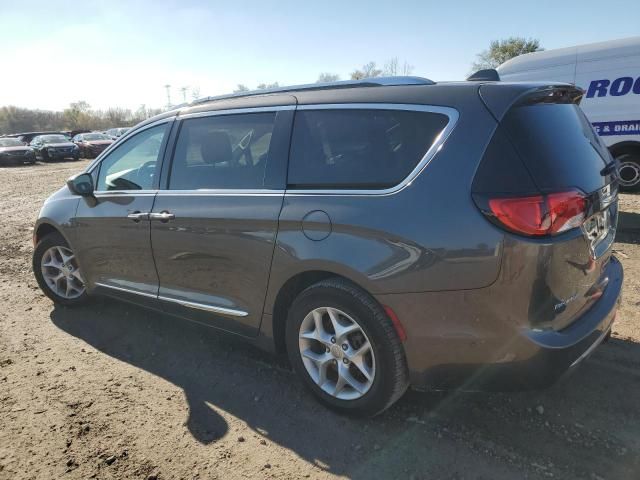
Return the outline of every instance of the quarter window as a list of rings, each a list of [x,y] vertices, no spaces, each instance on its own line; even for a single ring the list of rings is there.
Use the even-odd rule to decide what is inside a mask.
[[[162,124],[145,130],[131,137],[113,151],[101,162],[97,183],[97,190],[101,191],[124,190],[141,190],[152,189],[154,184],[154,178],[158,164],[162,145],[167,129],[167,124]]]
[[[177,139],[169,183],[169,190],[221,189],[254,189],[263,187],[276,113],[258,113],[212,116],[184,120]]]
[[[296,113],[293,133],[288,178],[289,187],[314,189],[325,188],[342,189],[373,188],[388,188],[396,185],[409,175],[433,144],[448,123],[448,117],[437,113],[413,111],[373,109],[333,109],[329,110],[304,110]]]

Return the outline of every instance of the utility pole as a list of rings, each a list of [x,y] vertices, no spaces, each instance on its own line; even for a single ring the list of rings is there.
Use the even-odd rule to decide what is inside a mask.
[[[183,95],[183,103],[187,103],[186,94],[189,87],[187,86],[185,86],[180,89]]]
[[[163,87],[166,89],[167,97],[167,109],[171,109],[171,102],[170,91],[171,85],[169,84],[167,84]]]

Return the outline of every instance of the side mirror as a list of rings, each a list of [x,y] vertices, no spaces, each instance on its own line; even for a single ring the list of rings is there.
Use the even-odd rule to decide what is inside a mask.
[[[67,180],[67,185],[70,191],[74,194],[86,197],[92,197],[94,190],[93,180],[92,176],[88,173],[82,173],[72,177]]]

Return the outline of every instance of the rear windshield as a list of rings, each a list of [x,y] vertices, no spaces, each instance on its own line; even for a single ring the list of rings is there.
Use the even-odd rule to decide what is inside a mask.
[[[610,160],[610,155],[592,128],[579,106],[572,104],[539,104],[515,107],[508,112],[503,121],[512,142],[539,188],[546,191],[565,189],[570,187],[579,188],[586,193],[590,193],[604,186],[607,182],[600,172]]]
[[[332,109],[328,110],[304,110],[296,113],[291,148],[288,184],[295,188],[332,188],[337,189],[384,188],[396,185],[409,175],[433,144],[449,121],[445,115],[427,112],[373,109]]]

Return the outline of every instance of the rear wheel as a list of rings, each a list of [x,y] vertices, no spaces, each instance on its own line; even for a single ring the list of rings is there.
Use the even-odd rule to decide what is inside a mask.
[[[619,185],[623,191],[632,192],[636,192],[640,191],[640,156],[629,153],[625,153],[616,157]]]
[[[323,404],[343,413],[371,416],[382,412],[402,396],[408,385],[407,367],[402,345],[390,320],[378,303],[370,295],[342,279],[328,279],[307,288],[294,301],[288,314],[286,336],[288,354],[292,365],[305,384]]]
[[[83,303],[87,298],[87,293],[82,275],[74,253],[62,235],[56,232],[47,235],[38,243],[34,251],[33,260],[33,269],[37,282],[44,293],[56,303],[67,306],[73,306]]]

